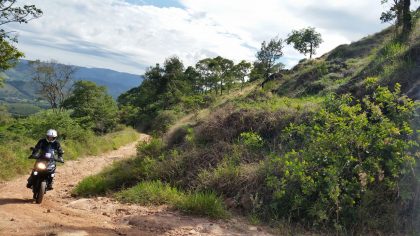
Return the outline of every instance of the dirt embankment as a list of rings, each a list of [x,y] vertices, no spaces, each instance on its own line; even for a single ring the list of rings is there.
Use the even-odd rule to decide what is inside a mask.
[[[86,176],[97,173],[112,162],[133,156],[136,152],[136,141],[117,150],[112,151],[99,156],[91,156],[75,161],[69,161],[57,168],[57,173],[53,191],[47,193],[42,204],[38,205],[33,202],[31,191],[25,187],[27,176],[22,176],[12,181],[0,183],[0,235],[140,235],[269,235],[263,228],[248,225],[243,219],[233,218],[227,221],[214,221],[204,218],[188,216],[172,211],[165,206],[147,207],[119,203],[111,198],[103,197],[84,199],[79,199],[71,197],[70,193],[73,187]],[[142,135],[139,141],[143,141],[151,138],[146,135]]]

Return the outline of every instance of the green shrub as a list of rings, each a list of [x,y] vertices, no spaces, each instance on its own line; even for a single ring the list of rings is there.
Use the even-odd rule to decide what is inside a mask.
[[[261,148],[264,144],[264,142],[262,138],[257,133],[251,132],[244,132],[240,134],[240,139],[241,143],[245,145],[248,148],[252,150],[257,150]]]
[[[44,137],[46,130],[51,129],[57,129],[60,139],[64,140],[69,139],[80,140],[84,138],[92,135],[92,133],[83,129],[75,120],[70,117],[70,112],[68,111],[56,112],[52,110],[45,110],[28,117],[29,118],[20,119],[13,123],[8,129],[10,132],[28,137],[35,139],[39,139],[40,137]]]
[[[363,201],[368,193],[389,203],[396,202],[399,191],[398,182],[413,166],[414,160],[408,151],[413,144],[410,140],[411,130],[408,122],[413,113],[413,103],[409,98],[400,96],[400,88],[397,84],[393,93],[386,88],[379,87],[373,96],[364,98],[361,102],[355,101],[349,96],[338,97],[332,96],[324,104],[324,108],[320,110],[311,122],[298,125],[292,124],[282,132],[283,146],[288,148],[288,152],[281,156],[274,154],[270,157],[269,166],[270,172],[267,178],[267,186],[273,189],[273,193],[271,205],[272,211],[280,217],[290,217],[297,221],[308,222],[313,225],[326,225],[338,227],[338,229],[353,227],[363,221],[366,216],[357,214],[361,206],[370,204]],[[375,225],[376,229],[389,229],[390,222],[385,219],[394,218],[388,214],[378,216],[383,224]],[[298,145],[293,145],[298,140]]]
[[[137,148],[138,156],[149,157],[157,157],[161,156],[163,151],[165,147],[165,144],[161,138],[154,138],[148,143],[141,143]]]
[[[178,113],[172,110],[162,110],[161,112],[160,110],[155,118],[153,118],[151,129],[159,134],[163,134],[164,133],[169,129],[172,124],[174,124],[180,114],[176,114]]]

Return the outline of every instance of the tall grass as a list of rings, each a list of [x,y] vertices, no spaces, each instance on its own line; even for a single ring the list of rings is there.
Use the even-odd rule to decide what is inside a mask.
[[[185,193],[180,191],[176,188],[157,180],[155,181],[148,181],[142,182],[131,188],[122,191],[115,194],[116,198],[122,202],[135,203],[143,205],[162,204],[167,204],[183,212],[190,214],[206,216],[212,218],[227,218],[229,215],[222,200],[215,193],[211,192]]]
[[[203,215],[212,218],[227,218],[229,215],[225,208],[224,204],[220,197],[219,197],[213,192],[197,192],[195,193],[187,194],[183,199],[183,201],[181,201],[176,204],[176,208],[180,210],[189,214],[199,215]]]
[[[185,195],[179,191],[175,188],[163,183],[159,181],[145,181],[147,182],[142,182],[133,187],[123,191],[117,193],[116,196],[117,199],[123,202],[135,203],[143,205],[149,205],[154,204],[158,205],[163,204],[176,204],[179,202],[181,202]]]
[[[65,150],[67,159],[75,159],[81,156],[88,155],[95,155],[112,150],[118,149],[120,147],[126,144],[134,141],[138,139],[139,135],[134,129],[130,128],[126,128],[122,130],[102,136],[96,136],[92,135],[88,137],[86,141],[80,142],[77,140],[66,140],[62,142],[63,148]]]
[[[130,187],[136,184],[140,179],[150,171],[150,163],[148,159],[131,158],[133,159],[116,162],[112,165],[106,168],[98,174],[90,176],[84,179],[73,189],[72,193],[75,195],[85,197],[103,195],[109,192],[115,191],[121,189],[125,187]]]
[[[309,108],[309,109],[318,107],[326,98],[319,96],[310,96],[298,98],[292,98],[286,97],[274,96],[269,99],[261,101],[237,101],[236,104],[238,108],[247,109],[256,109],[261,110],[276,111],[283,108],[291,108],[298,109]]]

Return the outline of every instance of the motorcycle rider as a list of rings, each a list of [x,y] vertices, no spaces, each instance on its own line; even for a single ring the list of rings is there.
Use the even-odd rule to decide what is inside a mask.
[[[64,151],[63,151],[60,143],[57,139],[58,133],[57,135],[57,131],[53,129],[49,129],[46,134],[46,138],[40,139],[33,150],[32,149],[32,154],[29,158],[37,159],[40,155],[44,155],[47,151],[52,149],[58,156],[57,161],[64,163],[63,156]],[[33,184],[33,171],[28,179],[27,188],[31,188]],[[47,190],[51,190],[53,189],[52,185],[53,183],[53,178],[52,176],[47,186]]]

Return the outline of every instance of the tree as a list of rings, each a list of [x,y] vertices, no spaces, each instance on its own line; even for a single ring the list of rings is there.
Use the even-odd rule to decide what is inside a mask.
[[[212,59],[211,68],[214,72],[216,77],[216,83],[220,85],[220,93],[222,96],[223,92],[224,85],[228,85],[233,82],[231,81],[232,75],[232,69],[234,64],[232,60],[227,59],[220,56],[219,56]]]
[[[16,22],[17,23],[28,23],[30,20],[41,17],[43,13],[43,11],[35,7],[35,5],[25,5],[22,7],[15,7],[17,0],[0,0],[0,26],[10,23]],[[8,32],[4,29],[0,29],[0,38],[2,39],[6,38],[16,42],[17,40],[16,36],[11,33],[13,32]]]
[[[212,60],[211,58],[205,58],[196,63],[195,67],[197,72],[200,74],[200,79],[203,91],[205,92],[214,88],[215,84],[215,77],[216,77],[213,69],[211,68],[213,67]]]
[[[236,65],[235,65],[233,70],[235,74],[235,76],[239,78],[241,82],[241,91],[242,91],[245,81],[246,76],[250,73],[251,65],[252,67],[251,63],[248,62],[244,60],[241,61],[241,62]]]
[[[264,78],[267,79],[270,75],[270,74],[274,73],[275,65],[277,64],[277,60],[283,55],[282,48],[283,50],[283,40],[281,39],[275,38],[270,40],[271,41],[267,44],[264,40],[262,44],[260,51],[256,53],[257,61],[259,67],[262,71]]]
[[[398,28],[402,26],[402,35],[405,36],[411,31],[412,27],[412,18],[410,9],[411,1],[409,0],[392,0],[390,8],[385,12],[382,13],[380,19],[383,23],[388,22],[395,21],[394,26],[395,24],[396,32],[398,32]],[[386,4],[391,2],[388,0],[381,0],[381,4]]]
[[[200,78],[200,73],[192,66],[190,66],[185,70],[184,75],[184,79],[190,84],[193,93],[201,93],[203,90],[203,86],[202,82]]]
[[[315,31],[315,28],[311,27],[307,27],[309,28],[304,28],[298,31],[297,30],[293,30],[286,40],[287,44],[293,44],[293,47],[301,53],[302,53],[306,56],[308,53],[310,56],[310,60],[312,57],[312,55],[316,54],[316,50],[323,41],[322,42],[321,34]]]
[[[60,109],[62,108],[62,104],[69,94],[73,80],[73,78],[76,68],[73,66],[61,64],[55,61],[43,62],[38,60],[30,63],[33,70],[33,75],[32,79],[37,86],[40,97],[46,99],[50,105],[53,110]]]
[[[163,86],[160,92],[159,96],[159,100],[162,101],[162,105],[163,109],[167,109],[173,105],[179,102],[181,97],[185,94],[189,92],[189,89],[185,80],[184,79],[184,66],[182,61],[178,57],[174,56],[166,59],[164,63],[164,73],[162,77],[162,81],[161,85]]]
[[[31,20],[39,17],[42,15],[42,11],[33,5],[25,5],[22,7],[15,7],[17,0],[0,0],[0,27],[7,24],[15,22],[18,23],[27,23]],[[0,72],[6,70],[15,66],[19,58],[23,57],[25,55],[17,49],[13,44],[17,42],[17,36],[12,32],[8,32],[4,29],[0,28]],[[0,78],[0,86],[2,83],[3,78]]]
[[[1,38],[0,39],[0,71],[3,71],[13,67],[18,61],[18,59],[24,56],[23,52],[18,51],[16,47],[15,47],[7,41]]]
[[[107,94],[106,86],[99,86],[90,81],[77,81],[74,85],[74,89],[71,95],[63,102],[63,107],[67,109],[72,109],[73,111],[71,116],[78,119],[82,127],[91,129],[97,133],[102,134],[112,131],[116,127],[118,119],[117,120],[118,108],[116,103],[111,96]]]

